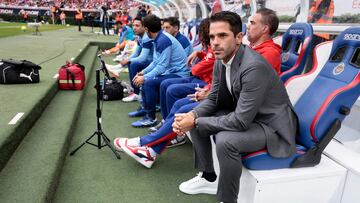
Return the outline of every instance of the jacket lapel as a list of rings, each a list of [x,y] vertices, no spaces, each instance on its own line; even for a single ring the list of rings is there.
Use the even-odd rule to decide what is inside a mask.
[[[235,87],[234,86],[234,84],[236,77],[240,77],[237,74],[238,71],[240,71],[242,62],[245,49],[246,48],[245,45],[241,45],[236,54],[231,65],[230,78],[231,83],[232,87]],[[232,95],[234,95],[234,93],[233,88],[232,89]]]

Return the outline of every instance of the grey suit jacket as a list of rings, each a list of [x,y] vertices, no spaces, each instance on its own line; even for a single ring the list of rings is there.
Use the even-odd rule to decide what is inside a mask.
[[[263,57],[246,46],[242,45],[237,52],[231,65],[231,72],[230,77],[232,89],[230,94],[226,85],[225,68],[219,60],[216,61],[214,66],[212,88],[208,97],[197,106],[194,110],[198,117],[198,127],[201,133],[211,134],[215,134],[221,131],[246,131],[253,122],[260,124],[264,131],[267,138],[267,151],[274,157],[288,157],[296,151],[295,144],[295,139],[297,128],[297,118],[294,112],[286,91],[282,82],[274,70]]]

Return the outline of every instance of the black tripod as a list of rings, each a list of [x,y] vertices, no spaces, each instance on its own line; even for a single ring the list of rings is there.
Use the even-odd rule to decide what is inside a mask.
[[[80,148],[86,144],[89,144],[96,147],[100,149],[103,147],[108,146],[112,151],[119,160],[120,156],[115,149],[110,143],[110,139],[106,136],[102,130],[101,123],[101,109],[100,105],[101,95],[103,95],[104,85],[100,85],[100,71],[104,71],[104,84],[106,80],[106,79],[111,77],[110,76],[105,66],[105,62],[101,59],[101,53],[97,56],[99,57],[101,62],[101,66],[100,68],[96,70],[96,80],[97,100],[97,107],[96,111],[97,123],[97,130],[79,146],[70,153],[70,156],[73,156]],[[92,144],[94,143],[89,142],[96,134],[97,136],[97,144]],[[101,144],[103,140],[104,144]]]

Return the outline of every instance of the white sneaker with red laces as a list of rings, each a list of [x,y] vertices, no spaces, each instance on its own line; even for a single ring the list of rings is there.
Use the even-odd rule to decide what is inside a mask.
[[[125,141],[126,143],[127,141],[128,145],[135,146],[140,146],[140,139],[139,137],[131,138],[125,138],[119,137],[114,139],[114,145],[116,150],[124,152],[123,151],[122,147],[121,149],[121,144],[119,143],[123,143],[124,146]]]
[[[132,102],[137,101],[142,98],[141,97],[141,96],[138,95],[134,93],[130,93],[128,96],[122,99],[123,102]]]
[[[218,181],[210,182],[206,180],[206,179],[202,177],[203,172],[199,172],[195,177],[189,180],[184,182],[179,185],[179,190],[184,193],[189,194],[201,194],[205,193],[207,194],[211,194],[215,195],[217,192]]]
[[[150,150],[152,149],[145,146],[139,146],[141,147],[128,145],[128,139],[124,139],[126,140],[122,140],[119,142],[121,147],[126,154],[135,159],[135,160],[143,165],[148,168],[151,168],[154,162],[155,162],[156,156],[152,156]]]

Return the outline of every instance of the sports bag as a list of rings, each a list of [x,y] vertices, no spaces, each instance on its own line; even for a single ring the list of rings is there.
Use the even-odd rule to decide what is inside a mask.
[[[33,83],[37,83],[40,81],[39,70],[41,67],[29,61],[25,60],[3,59],[0,62],[0,84],[14,84]]]
[[[124,94],[123,92],[124,88],[121,82],[122,81],[115,80],[117,79],[113,77],[109,79],[106,79],[104,84],[104,81],[100,81],[101,89],[100,93],[100,97],[101,99],[106,101],[113,100],[120,100],[123,98]]]
[[[84,69],[86,68],[82,65],[78,63],[72,64],[68,62],[67,63],[67,64],[61,67],[60,68],[58,72],[59,76],[58,77],[58,85],[59,89],[64,90],[81,90],[84,88],[85,84],[85,74]]]

